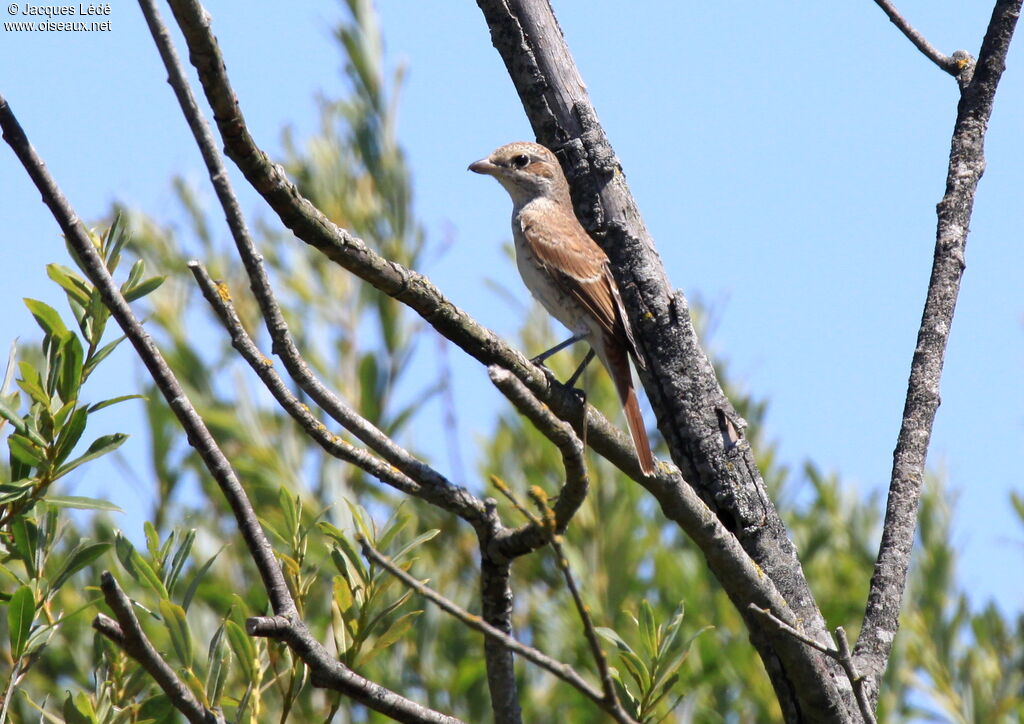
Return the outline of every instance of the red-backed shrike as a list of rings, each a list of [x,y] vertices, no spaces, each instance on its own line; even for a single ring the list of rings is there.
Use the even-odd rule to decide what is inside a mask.
[[[550,354],[579,339],[586,339],[593,348],[584,365],[595,352],[613,379],[623,405],[641,469],[648,475],[654,471],[654,464],[629,365],[629,356],[641,370],[645,366],[637,351],[630,326],[606,255],[581,226],[574,213],[567,181],[554,154],[542,145],[526,142],[518,142],[499,147],[486,158],[470,164],[469,170],[494,177],[509,193],[513,201],[512,227],[518,269],[528,289],[550,314],[573,332],[573,338],[535,359],[540,362]],[[570,379],[572,385],[582,368]]]

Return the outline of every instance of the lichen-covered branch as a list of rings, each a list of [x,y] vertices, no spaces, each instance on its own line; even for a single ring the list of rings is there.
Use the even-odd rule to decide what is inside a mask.
[[[277,617],[290,623],[286,642],[309,665],[314,683],[343,692],[358,701],[397,720],[414,724],[457,724],[458,720],[422,706],[359,676],[342,666],[312,636],[300,618],[273,550],[262,529],[250,501],[232,467],[161,354],[132,311],[93,245],[83,225],[30,143],[5,99],[0,95],[0,124],[4,138],[18,157],[61,229],[70,248],[78,255],[83,271],[99,292],[103,301],[137,353],[184,430],[190,443],[219,487],[233,513],[241,535],[262,580],[271,605]]]
[[[772,582],[808,636],[827,641],[828,634],[786,530],[766,490],[748,443],[722,432],[721,418],[727,420],[727,429],[741,430],[746,426],[721,389],[712,366],[697,337],[684,295],[672,290],[614,152],[598,120],[582,80],[547,0],[477,0],[490,30],[492,42],[504,61],[539,142],[556,151],[569,178],[578,216],[609,256],[647,371],[640,375],[673,459],[685,479]],[[726,585],[726,590],[745,619],[770,676],[787,720],[848,721],[857,711],[851,690],[835,663],[799,645],[790,637],[779,637],[747,613],[747,593]],[[724,584],[732,572],[709,559],[712,572]]]
[[[963,86],[951,142],[945,194],[937,206],[938,221],[933,265],[912,363],[902,422],[896,445],[881,542],[872,578],[863,625],[853,653],[858,670],[867,678],[872,702],[877,702],[879,684],[886,669],[899,622],[915,533],[926,459],[934,418],[940,402],[940,384],[943,362],[965,264],[965,249],[976,190],[985,167],[984,139],[1012,36],[1021,10],[1021,0],[997,0],[971,79]]]
[[[120,588],[111,573],[105,571],[101,576],[101,588],[106,602],[116,616],[116,621],[102,614],[97,615],[93,622],[93,628],[112,641],[145,669],[165,693],[175,708],[183,714],[191,724],[224,724],[224,719],[221,714],[203,707],[185,683],[180,680],[172,668],[155,649],[143,631],[133,609],[133,604]]]

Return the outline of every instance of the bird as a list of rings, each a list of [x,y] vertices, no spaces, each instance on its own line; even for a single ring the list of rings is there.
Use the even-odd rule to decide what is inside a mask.
[[[631,356],[638,369],[646,369],[639,352],[606,254],[584,229],[574,213],[567,180],[554,153],[542,145],[530,142],[516,142],[499,147],[488,156],[469,165],[468,170],[495,178],[510,195],[513,203],[512,228],[517,266],[526,287],[548,312],[572,332],[573,337],[534,358],[533,362],[542,363],[549,356],[575,342],[585,339],[592,347],[587,357],[567,383],[571,387],[595,353],[612,378],[622,404],[641,470],[646,476],[654,473],[654,461],[638,401],[629,361]]]

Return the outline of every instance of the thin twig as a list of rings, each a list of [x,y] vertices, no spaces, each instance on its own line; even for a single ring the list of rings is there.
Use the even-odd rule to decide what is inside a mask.
[[[407,586],[467,626],[499,642],[517,654],[539,666],[572,686],[596,703],[617,721],[623,724],[636,724],[633,720],[621,711],[617,713],[609,708],[609,703],[602,694],[588,683],[570,666],[553,659],[535,648],[525,645],[508,635],[491,626],[419,581],[391,562],[388,558],[372,547],[365,538],[360,537],[359,541],[364,555],[368,560],[379,565]]]
[[[864,618],[853,655],[858,669],[867,680],[871,702],[875,704],[897,631],[915,535],[926,460],[934,420],[940,401],[941,373],[965,263],[965,249],[978,182],[985,167],[984,140],[996,92],[1021,7],[1022,0],[997,0],[969,83],[962,90],[951,142],[945,194],[937,206],[938,220],[932,270],[912,362],[901,426],[896,444],[881,541],[870,586]]]
[[[455,724],[458,720],[431,710],[360,677],[336,662],[321,644],[315,640],[299,617],[279,565],[248,498],[232,467],[161,354],[132,311],[110,274],[79,219],[30,143],[5,99],[0,95],[0,123],[4,139],[15,152],[61,229],[68,244],[79,257],[85,274],[99,291],[103,301],[147,368],[155,383],[184,430],[189,441],[220,488],[233,513],[250,556],[257,568],[275,613],[291,621],[289,644],[310,667],[313,679],[318,685],[339,690],[369,707],[404,722],[438,724]]]
[[[525,515],[535,529],[542,531],[556,554],[556,563],[562,573],[583,626],[585,635],[601,680],[605,697],[612,707],[621,711],[621,704],[616,693],[605,653],[601,645],[588,608],[585,603],[573,576],[568,559],[561,544],[561,537],[557,530],[558,523],[555,511],[549,506],[545,495],[539,487],[530,488],[530,497],[542,512],[544,519],[539,518],[525,507],[508,487],[495,478],[494,482],[499,489],[521,513]]]
[[[657,323],[666,360],[692,360],[682,375],[677,367],[664,367],[663,384],[652,398],[674,451],[674,459],[695,473],[694,485],[726,509],[723,517],[732,521],[738,534],[733,535],[676,471],[667,471],[654,481],[640,475],[629,440],[593,408],[586,406],[587,443],[656,496],[665,514],[695,540],[738,609],[744,612],[749,602],[778,611],[788,610],[790,600],[797,616],[823,625],[785,529],[774,510],[765,511],[766,495],[748,446],[738,445],[725,458],[715,446],[709,446],[702,414],[715,406],[733,412],[714,377],[712,366],[700,349],[683,296],[666,292],[645,297],[653,323],[644,322],[645,329]],[[408,305],[439,332],[481,363],[506,367],[561,419],[580,420],[583,405],[570,391],[552,383],[543,372],[443,296],[428,279],[374,253],[366,244],[331,222],[307,200],[252,139],[225,70],[224,61],[210,27],[209,17],[196,0],[170,0],[229,156],[290,230],[298,237],[379,290]],[[519,28],[512,31],[519,40],[505,63],[531,70],[514,76],[521,95],[537,99],[539,92],[526,77],[546,77],[549,87],[565,90],[565,78],[546,75],[528,56],[539,50],[529,45],[537,38],[562,40],[553,18],[526,39]],[[784,685],[791,694],[793,681],[826,690],[832,686],[831,672],[819,671],[816,662],[800,660],[789,661]],[[585,116],[590,137],[604,139],[590,103],[559,109],[560,119],[533,119],[535,124],[549,123],[550,143],[563,120],[573,118],[574,129]],[[634,249],[647,232],[633,228],[640,216],[634,211],[614,238]],[[482,2],[495,39],[506,21],[497,15],[512,13],[505,2]],[[833,695],[822,706],[812,703],[806,712],[835,709]],[[660,265],[645,277],[649,281],[665,278]],[[612,193],[628,193],[617,174]],[[756,554],[761,566],[755,565],[745,547]],[[595,152],[611,152],[605,141]],[[761,651],[767,657],[788,652]],[[517,2],[517,17],[527,13]],[[633,282],[622,286],[629,296]],[[594,174],[612,171],[604,166]],[[627,229],[632,236],[622,242]]]
[[[154,648],[142,629],[133,609],[131,600],[125,595],[110,572],[104,571],[101,575],[101,589],[107,604],[117,617],[117,622],[100,613],[93,621],[92,627],[112,641],[146,670],[168,697],[175,708],[179,711],[193,724],[223,724],[224,719],[221,713],[203,707],[185,683],[180,680],[171,667]]]
[[[866,689],[864,677],[857,672],[847,636],[844,627],[840,626],[835,629],[836,638],[838,643],[838,658],[853,686],[859,708],[866,724],[877,724],[870,698]]]
[[[757,608],[752,606],[750,610],[758,614],[773,625],[777,630],[794,638],[837,661],[843,669],[853,688],[861,715],[866,724],[877,724],[866,690],[864,677],[858,674],[850,650],[846,633],[844,627],[837,627],[835,631],[838,647],[823,644],[808,636],[776,617],[770,610]]]
[[[290,390],[245,330],[236,312],[227,289],[211,279],[202,264],[192,260],[188,265],[196,280],[202,293],[231,337],[232,345],[254,371],[278,403],[302,428],[308,436],[330,455],[356,466],[385,483],[408,495],[423,499],[473,522],[481,520],[484,516],[484,503],[465,491],[453,485],[436,486],[423,484],[407,476],[390,464],[347,442],[330,432]]]
[[[314,375],[298,349],[275,297],[261,257],[253,241],[213,135],[198,106],[184,70],[163,23],[150,0],[139,0],[169,76],[169,80],[205,162],[212,185],[225,214],[225,218],[272,340],[274,353],[281,358],[290,375],[318,406],[389,463],[421,486],[432,498],[432,502],[472,522],[482,517],[484,506],[465,489],[455,485],[396,443],[336,395]]]
[[[935,63],[939,68],[953,76],[957,76],[965,66],[964,62],[955,57],[945,55],[930,44],[928,40],[914,28],[906,20],[889,0],[875,0],[876,4],[882,9],[892,22],[924,55]]]
[[[554,150],[567,174],[582,221],[608,255],[637,345],[647,364],[640,376],[673,460],[687,482],[713,510],[807,630],[827,631],[785,525],[771,499],[749,443],[723,440],[715,411],[720,409],[738,431],[746,424],[726,396],[696,332],[685,296],[673,288],[610,142],[548,0],[477,0],[495,46],[514,84],[538,142]],[[751,639],[766,666],[786,720],[848,721],[855,708],[852,692],[840,690],[845,680],[831,662],[811,655],[789,638],[759,636],[754,630]],[[750,627],[761,624],[746,613],[751,591],[735,587],[731,572],[691,527],[683,529],[695,538],[711,568]],[[663,507],[677,503],[659,497]]]
[[[481,553],[480,578],[481,613],[484,622],[509,636],[513,634],[513,620],[514,602],[511,580],[511,567],[512,559],[502,554],[493,543],[506,530],[498,517],[497,503],[493,498],[486,499],[488,524],[477,530],[479,549]],[[485,636],[483,640],[484,655],[491,706],[495,724],[522,724],[522,708],[520,703],[513,651],[494,639]]]
[[[490,366],[488,370],[489,377],[494,384],[537,429],[556,445],[561,455],[566,477],[554,506],[555,532],[562,533],[585,499],[589,488],[589,479],[585,460],[583,444],[570,424],[556,417],[521,381],[508,371],[498,366]],[[535,525],[530,524],[504,534],[499,544],[503,555],[514,557],[528,553],[549,541],[548,536]]]

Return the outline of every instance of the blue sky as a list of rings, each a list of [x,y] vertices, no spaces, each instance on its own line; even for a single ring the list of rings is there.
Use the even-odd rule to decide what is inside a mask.
[[[935,204],[941,196],[958,93],[954,82],[913,49],[870,0],[841,3],[631,3],[554,2],[563,29],[673,283],[713,307],[717,322],[709,344],[747,391],[770,400],[766,432],[793,468],[810,458],[864,494],[886,485],[935,241]],[[1006,571],[1020,569],[1024,536],[1009,509],[1008,491],[1024,489],[1018,458],[1024,449],[1024,308],[1020,189],[1024,186],[1024,85],[1019,37],[1001,85],[987,145],[988,167],[980,185],[967,252],[967,267],[949,348],[929,463],[957,490],[955,542],[962,552],[960,574],[979,602],[993,596],[1008,610],[1020,610],[1024,584]],[[465,172],[466,165],[503,143],[532,135],[475,2],[421,3],[383,0],[378,4],[389,60],[409,65],[398,129],[414,172],[418,214],[434,240],[451,235],[455,242],[448,254],[425,270],[459,305],[507,336],[518,327],[512,308],[467,270],[496,269],[494,276],[527,298],[499,249],[508,236],[509,199],[494,183]],[[97,218],[117,200],[172,221],[178,211],[169,181],[176,172],[202,183],[202,167],[135,3],[114,3],[106,33],[0,33],[0,88],[81,217]],[[255,138],[272,153],[280,148],[280,130],[290,124],[300,137],[316,130],[315,93],[341,94],[340,59],[329,32],[341,12],[333,2],[289,3],[208,3],[233,82]],[[0,306],[16,312],[0,318],[0,345],[37,335],[35,325],[18,300],[26,295],[61,302],[43,267],[64,254],[57,227],[6,146],[0,150],[0,210],[7,238]],[[901,2],[901,10],[941,51],[976,51],[988,20],[989,4],[912,1]],[[480,367],[453,354],[460,408],[482,400],[501,405]],[[147,495],[99,468],[78,480],[76,493],[108,493],[133,508]],[[473,439],[488,432],[488,416],[462,416],[463,458],[472,459]],[[125,350],[107,382],[113,395],[139,373]],[[270,215],[252,193],[242,193],[244,207],[266,218]],[[127,409],[104,421],[114,430],[133,424]],[[126,455],[145,455],[138,437],[126,444]]]

